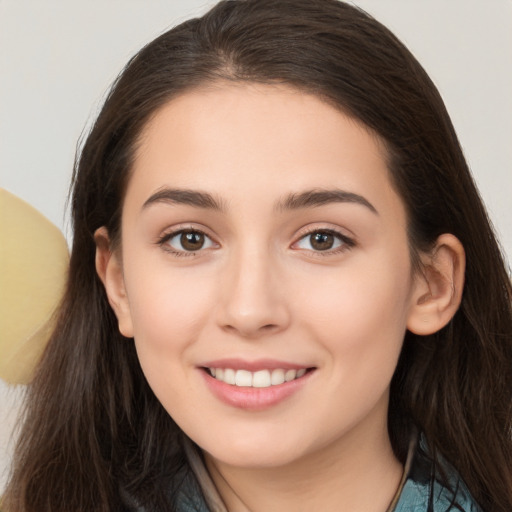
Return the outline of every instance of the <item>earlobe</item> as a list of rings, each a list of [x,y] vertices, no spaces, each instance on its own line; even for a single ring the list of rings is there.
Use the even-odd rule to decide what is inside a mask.
[[[109,302],[118,320],[119,328],[122,335],[126,337],[133,337],[133,328],[128,298],[126,292],[122,267],[119,255],[111,249],[111,244],[107,229],[104,227],[97,229],[94,235],[96,246],[95,264],[97,273],[105,288]]]
[[[423,269],[415,276],[415,284],[408,317],[407,326],[408,330],[419,335],[427,335],[435,333],[448,324],[455,314],[461,303],[464,283],[465,265],[465,254],[463,246],[455,236],[450,234],[443,234],[438,238],[432,251],[422,257]]]

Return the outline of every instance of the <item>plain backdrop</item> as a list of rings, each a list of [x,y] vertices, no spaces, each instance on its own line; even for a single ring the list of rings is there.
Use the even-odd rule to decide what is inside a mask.
[[[0,0],[0,186],[28,201],[68,234],[65,207],[77,140],[96,115],[109,85],[130,57],[144,44],[171,26],[203,12],[214,2],[201,0]],[[473,173],[509,260],[512,261],[512,168],[512,0],[357,0],[351,3],[359,5],[385,24],[409,47],[426,69],[440,90],[450,113]],[[0,379],[0,493],[4,483],[9,461],[9,439],[19,405],[22,390],[8,388]]]

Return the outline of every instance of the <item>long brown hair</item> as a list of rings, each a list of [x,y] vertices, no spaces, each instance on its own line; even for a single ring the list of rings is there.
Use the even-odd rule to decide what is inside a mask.
[[[357,8],[334,0],[228,0],[220,3],[200,19],[189,20],[152,41],[131,60],[113,86],[100,113],[76,161],[71,202],[74,232],[68,287],[59,312],[58,323],[29,392],[26,415],[4,504],[11,511],[46,511],[123,510],[121,488],[148,510],[172,510],[173,484],[187,468],[180,431],[152,393],[140,369],[132,341],[121,336],[95,269],[94,230],[105,225],[113,238],[119,237],[121,207],[139,134],[151,115],[177,94],[214,80],[284,83],[316,95],[369,126],[387,145],[391,177],[407,209],[411,257],[430,247],[441,233],[452,233],[464,244],[467,261],[466,280],[461,307],[449,325],[434,335],[422,337],[408,332],[391,387],[389,430],[396,456],[403,461],[411,432],[418,428],[424,435],[434,459],[445,459],[454,465],[483,509],[504,512],[512,510],[512,334],[511,285],[496,239],[462,153],[456,134],[437,90],[415,58],[385,27]]]

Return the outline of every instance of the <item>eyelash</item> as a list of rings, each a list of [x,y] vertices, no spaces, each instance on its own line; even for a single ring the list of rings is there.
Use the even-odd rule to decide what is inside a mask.
[[[340,246],[333,249],[320,250],[304,249],[316,256],[323,257],[341,253],[350,249],[356,245],[354,240],[336,230],[329,228],[314,228],[301,233],[300,237],[291,245],[292,249],[300,242],[315,234],[331,235],[340,242]],[[174,238],[185,233],[197,234],[203,236],[213,245],[218,245],[210,236],[200,229],[189,227],[184,227],[165,234],[157,240],[157,244],[162,247],[165,251],[177,257],[194,257],[200,252],[205,251],[204,246],[196,251],[180,250],[173,249],[168,242]]]
[[[352,249],[356,244],[355,240],[332,228],[314,228],[306,231],[301,234],[297,241],[292,244],[292,248],[298,244],[298,243],[315,234],[322,234],[331,235],[340,242],[340,246],[333,249],[319,250],[307,249],[310,253],[316,257],[323,257],[335,255]]]
[[[177,229],[165,234],[160,238],[158,239],[157,244],[162,247],[162,249],[174,256],[181,257],[193,257],[205,249],[202,246],[198,251],[178,250],[174,249],[168,242],[174,238],[185,233],[189,233],[193,234],[202,235],[206,239],[213,245],[218,245],[210,236],[200,229],[189,227],[185,227]]]

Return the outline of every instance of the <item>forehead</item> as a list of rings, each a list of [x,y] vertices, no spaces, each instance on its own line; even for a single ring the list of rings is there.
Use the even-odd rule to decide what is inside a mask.
[[[165,186],[208,189],[221,196],[254,195],[263,188],[270,197],[303,189],[335,187],[397,201],[397,197],[392,188],[387,165],[387,154],[384,144],[377,135],[361,123],[340,111],[318,97],[284,85],[240,84],[215,83],[206,87],[187,92],[171,100],[156,112],[142,132],[135,157],[133,172],[128,188],[128,195],[137,195],[140,204],[160,187]]]

